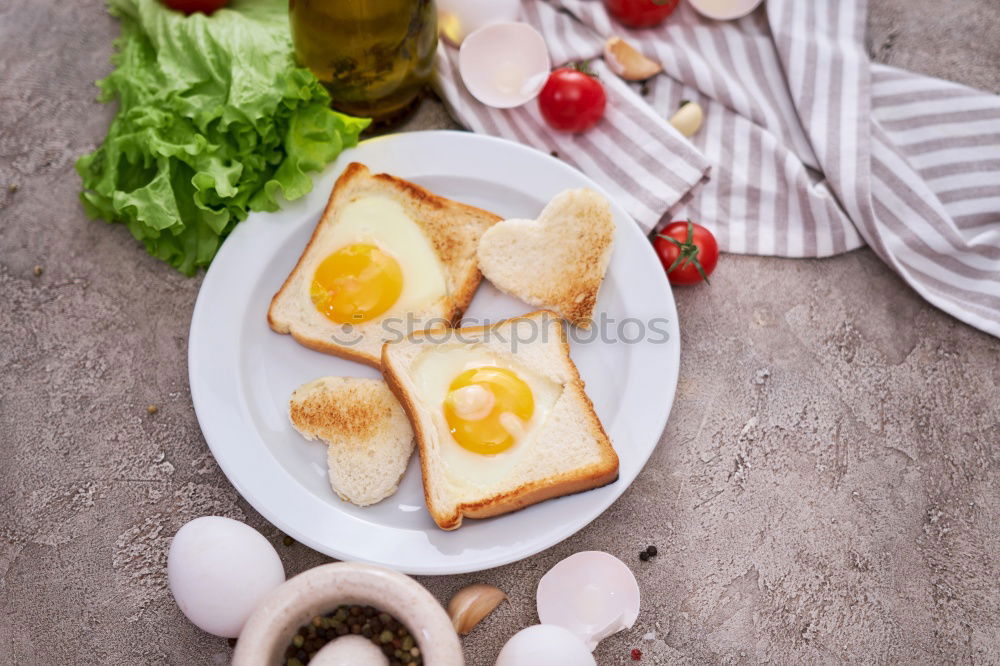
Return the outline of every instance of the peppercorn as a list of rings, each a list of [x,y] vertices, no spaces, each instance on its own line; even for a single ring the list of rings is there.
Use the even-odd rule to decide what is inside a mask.
[[[644,561],[648,561],[650,558],[648,551],[644,550],[639,552],[639,556],[640,560]]]
[[[658,553],[656,546],[652,545],[649,545],[646,550],[646,551],[650,557],[655,557]]]
[[[633,661],[637,661],[641,660],[642,656],[642,651],[637,648],[631,649],[631,658]]]
[[[283,653],[282,666],[306,666],[326,644],[337,637],[350,633],[364,635],[389,658],[390,663],[411,666],[423,666],[423,661],[415,639],[404,626],[393,617],[370,606],[352,605],[342,605],[327,614],[314,616],[305,624],[299,627],[296,633]]]

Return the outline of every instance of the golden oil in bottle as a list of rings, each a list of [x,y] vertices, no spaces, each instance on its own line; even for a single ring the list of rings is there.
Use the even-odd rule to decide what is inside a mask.
[[[405,112],[414,102],[431,75],[437,40],[436,10],[434,0],[289,0],[290,22],[296,57],[300,65],[308,67],[330,91],[335,108],[349,114],[387,120]]]

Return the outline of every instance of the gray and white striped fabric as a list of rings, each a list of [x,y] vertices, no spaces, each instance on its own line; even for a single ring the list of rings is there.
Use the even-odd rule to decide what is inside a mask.
[[[865,0],[771,0],[745,19],[726,23],[703,19],[684,2],[662,27],[633,31],[612,21],[599,0],[522,0],[522,17],[543,33],[555,64],[599,57],[606,37],[618,34],[664,65],[664,73],[647,82],[643,96],[638,85],[621,82],[600,62],[593,63],[609,94],[606,116],[595,128],[581,135],[560,134],[547,128],[534,103],[501,111],[479,104],[465,89],[458,74],[457,49],[441,45],[435,86],[456,119],[470,129],[515,140],[558,155],[600,183],[648,231],[663,220],[691,218],[713,229],[724,252],[793,257],[824,257],[868,245],[930,303],[971,325],[1000,338],[1000,97],[953,83],[871,63],[862,47],[867,11]],[[684,139],[666,121],[683,99],[698,101],[705,109],[704,129],[691,140]]]

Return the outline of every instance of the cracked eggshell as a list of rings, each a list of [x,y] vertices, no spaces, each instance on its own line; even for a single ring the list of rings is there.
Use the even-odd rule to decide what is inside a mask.
[[[616,632],[633,626],[638,616],[640,601],[638,584],[630,569],[618,558],[602,551],[584,551],[573,555],[556,564],[540,580],[537,591],[537,609],[541,623],[563,627],[575,634],[593,651],[600,640]]]
[[[167,560],[167,573],[170,590],[182,612],[194,624],[208,633],[227,638],[237,637],[247,619],[264,596],[285,581],[285,573],[280,558],[271,544],[256,530],[241,522],[220,516],[205,516],[190,521],[180,528],[170,544]]]
[[[495,108],[510,108],[522,105],[537,96],[547,80],[550,70],[550,59],[544,39],[538,31],[526,23],[508,22],[492,24],[476,31],[465,39],[459,52],[459,69],[463,82],[471,94],[482,103]]]
[[[748,15],[758,7],[763,0],[689,0],[690,4],[701,14],[708,18],[716,20],[734,20]]]

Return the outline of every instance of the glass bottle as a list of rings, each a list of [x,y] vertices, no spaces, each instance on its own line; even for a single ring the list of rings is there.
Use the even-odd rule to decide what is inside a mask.
[[[308,67],[330,91],[334,108],[349,114],[387,121],[406,112],[414,103],[431,74],[437,42],[437,20],[434,0],[289,0],[290,24],[296,57],[300,65]]]

